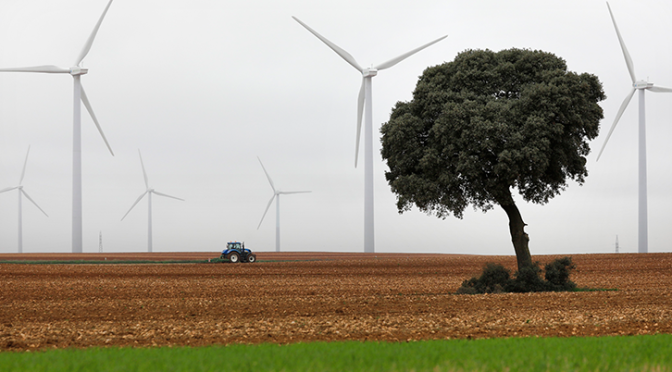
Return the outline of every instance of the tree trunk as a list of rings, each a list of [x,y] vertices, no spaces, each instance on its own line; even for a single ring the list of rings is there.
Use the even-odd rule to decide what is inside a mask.
[[[516,255],[518,267],[519,270],[524,267],[532,264],[532,261],[529,249],[529,236],[524,230],[525,224],[519,211],[509,191],[506,196],[505,200],[499,202],[501,206],[508,215],[510,232]]]

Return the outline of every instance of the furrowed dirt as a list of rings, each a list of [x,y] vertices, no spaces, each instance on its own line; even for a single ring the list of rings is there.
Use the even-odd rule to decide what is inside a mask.
[[[429,339],[498,337],[620,335],[672,333],[672,254],[574,255],[573,260],[577,267],[571,278],[581,287],[618,289],[614,291],[521,294],[453,295],[463,280],[478,274],[486,262],[497,262],[515,270],[515,257],[490,256],[284,253],[279,254],[258,252],[259,263],[251,264],[183,264],[49,265],[0,264],[0,350],[30,350],[67,347],[199,345],[242,343],[288,343],[321,340],[376,340],[399,341]],[[207,259],[218,253],[198,253],[137,255],[129,254],[87,254],[80,258],[67,254],[57,258],[70,259]],[[0,255],[0,260],[18,259],[35,260],[39,255]],[[544,265],[559,256],[535,256]]]

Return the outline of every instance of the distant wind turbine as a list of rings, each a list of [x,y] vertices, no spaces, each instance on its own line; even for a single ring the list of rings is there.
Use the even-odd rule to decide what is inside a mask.
[[[364,171],[365,195],[364,218],[364,252],[375,252],[374,230],[373,187],[373,147],[372,102],[372,78],[377,75],[377,72],[391,67],[414,54],[446,38],[446,35],[397,57],[374,67],[364,68],[357,63],[353,56],[324,37],[295,17],[291,17],[295,20],[329,47],[362,74],[362,84],[359,91],[357,113],[356,145],[355,160],[355,168],[357,166],[362,117],[364,109],[364,105],[366,105],[364,152],[365,158]]]
[[[647,181],[646,144],[645,95],[646,90],[658,93],[672,93],[672,89],[653,85],[653,83],[643,80],[636,80],[633,62],[622,38],[610,7],[607,1],[608,9],[621,47],[632,82],[632,87],[619,109],[605,141],[598,155],[597,159],[598,161],[608,141],[618,122],[634,94],[638,89],[639,103],[639,148],[638,153],[639,157],[638,172],[639,179],[638,236],[638,253],[648,253],[648,244]]]
[[[145,183],[146,187],[146,191],[140,195],[130,208],[126,214],[122,217],[121,221],[123,221],[133,208],[139,203],[142,198],[146,195],[148,196],[148,252],[152,252],[153,247],[152,238],[152,193],[157,195],[184,201],[184,199],[179,198],[162,193],[155,190],[149,186],[148,179],[142,159],[141,154],[139,149],[138,151],[139,155]]]
[[[258,158],[260,163],[272,188],[274,193],[268,204],[266,209],[262,217],[258,226],[258,230],[263,221],[274,199],[276,199],[276,252],[280,252],[280,195],[285,194],[310,193],[312,191],[282,191],[276,189],[273,182],[265,168],[259,157]]]
[[[73,196],[72,203],[72,253],[82,253],[82,189],[81,166],[81,101],[90,114],[107,147],[112,155],[114,154],[100,126],[86,95],[80,80],[80,77],[88,72],[88,69],[80,66],[82,61],[87,55],[92,45],[101,24],[113,0],[110,0],[76,60],[73,67],[69,68],[63,68],[51,65],[11,68],[1,68],[0,72],[26,72],[49,73],[66,73],[71,75],[74,79],[73,129],[73,188],[72,192]]]
[[[22,194],[37,207],[44,214],[48,217],[48,215],[37,204],[26,192],[23,188],[22,184],[25,174],[26,167],[30,148],[29,146],[24,163],[18,186],[10,187],[0,190],[0,194],[1,193],[9,191],[16,189],[18,190],[18,253],[23,253],[22,236]]]

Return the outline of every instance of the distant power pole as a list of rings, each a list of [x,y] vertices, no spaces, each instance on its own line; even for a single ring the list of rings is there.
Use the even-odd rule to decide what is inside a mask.
[[[102,231],[100,231],[99,234],[99,253],[102,253],[103,251],[102,235]]]
[[[618,235],[616,235],[615,249],[615,253],[619,253],[619,248]]]

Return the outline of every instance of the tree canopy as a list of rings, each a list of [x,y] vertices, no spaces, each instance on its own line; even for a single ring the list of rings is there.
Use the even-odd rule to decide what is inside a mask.
[[[410,102],[397,102],[389,121],[382,126],[382,156],[389,168],[386,178],[397,197],[397,206],[400,214],[415,205],[422,211],[444,218],[451,214],[460,219],[468,205],[487,212],[495,205],[501,206],[507,214],[519,268],[531,263],[523,221],[513,199],[512,191],[516,189],[525,201],[543,204],[566,188],[569,179],[582,184],[587,176],[586,157],[590,150],[588,141],[597,137],[603,113],[598,103],[606,98],[600,81],[593,74],[569,72],[564,60],[548,52],[514,49],[497,52],[486,50],[468,50],[458,54],[454,61],[426,69],[418,82]]]

